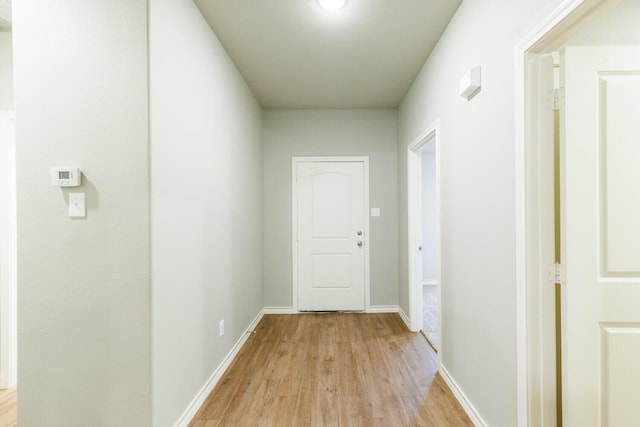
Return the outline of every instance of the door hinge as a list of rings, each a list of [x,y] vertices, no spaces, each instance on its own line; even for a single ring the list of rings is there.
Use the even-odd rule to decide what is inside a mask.
[[[554,284],[564,284],[566,279],[566,273],[565,269],[563,265],[555,262],[553,271],[554,273]]]
[[[561,106],[563,105],[564,97],[564,88],[557,88],[559,89],[554,89],[553,94],[553,110],[555,111],[560,110]]]

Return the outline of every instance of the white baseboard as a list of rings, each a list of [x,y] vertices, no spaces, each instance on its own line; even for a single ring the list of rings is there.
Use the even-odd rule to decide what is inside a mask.
[[[378,305],[376,306],[371,306],[367,313],[399,313],[399,306],[395,305]],[[291,307],[266,307],[262,310],[264,314],[299,314]]]
[[[378,305],[376,306],[370,306],[368,313],[398,313],[399,311],[399,306],[395,305]]]
[[[401,318],[409,330],[411,330],[411,323],[409,318],[402,308],[402,307],[399,306],[398,308],[398,312]]]
[[[441,376],[446,383],[473,423],[477,427],[487,427],[487,425],[484,421],[461,389],[449,373],[445,367],[441,363],[439,372]]]
[[[296,314],[296,311],[294,311],[293,307],[264,307],[263,312],[265,314]]]
[[[264,315],[265,310],[263,309],[258,314],[227,355],[220,365],[216,369],[204,385],[179,419],[174,427],[187,427],[208,396],[211,392],[237,355],[247,340],[250,334],[249,332],[253,331]]]

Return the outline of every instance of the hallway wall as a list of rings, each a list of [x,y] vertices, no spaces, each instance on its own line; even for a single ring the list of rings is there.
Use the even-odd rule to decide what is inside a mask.
[[[0,31],[0,111],[5,110],[14,110],[13,69],[13,59],[12,32]]]
[[[620,0],[617,4],[597,18],[586,27],[567,42],[567,46],[591,46],[640,45],[640,28],[638,25],[638,17],[640,17],[640,2],[636,0]]]
[[[397,183],[397,110],[265,110],[263,120],[264,184],[264,282],[266,307],[292,307],[291,186],[291,156],[370,156],[370,207],[381,207],[381,217],[370,217],[371,299],[371,305],[398,305],[397,226],[398,222]]]
[[[262,185],[261,108],[243,79],[193,2],[178,0],[150,0],[151,208],[152,300],[152,370],[153,425],[157,427],[173,426],[263,307],[262,268]],[[219,320],[225,321],[225,335],[218,338]]]
[[[93,3],[82,0],[23,0],[13,3],[13,24],[17,128],[18,254],[18,418],[21,426],[75,427],[94,426],[147,426],[150,422],[150,330],[148,116],[147,67],[147,2],[143,0],[117,0]],[[83,186],[65,189],[50,185],[50,167],[75,165],[83,171]],[[87,218],[69,218],[67,200],[69,192],[86,192]]]
[[[407,207],[406,168],[406,151],[408,144],[438,118],[441,130],[438,148],[441,157],[442,325],[441,349],[443,365],[458,384],[487,424],[493,427],[511,427],[517,424],[516,351],[515,169],[514,146],[515,133],[514,116],[515,45],[558,4],[561,0],[465,0],[460,7],[399,108],[399,199],[401,212]],[[465,72],[477,64],[482,67],[483,90],[470,102],[458,96],[458,82]],[[404,216],[400,215],[400,304],[406,312],[409,308],[407,273],[407,224]]]

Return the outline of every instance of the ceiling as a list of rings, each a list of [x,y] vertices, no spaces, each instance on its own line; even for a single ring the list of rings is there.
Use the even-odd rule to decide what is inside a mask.
[[[327,11],[320,8],[314,0],[194,0],[263,107],[268,108],[393,108],[398,106],[462,0],[350,0],[346,7],[337,11]]]

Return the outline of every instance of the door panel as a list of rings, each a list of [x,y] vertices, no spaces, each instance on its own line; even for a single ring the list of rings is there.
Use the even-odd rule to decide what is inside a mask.
[[[563,56],[564,81],[566,101],[564,112],[564,137],[565,223],[566,275],[563,355],[565,427],[607,426],[616,427],[640,427],[640,244],[640,47],[572,47],[566,49]]]
[[[310,161],[297,163],[297,167],[298,281],[298,302],[300,311],[329,311],[336,310],[363,311],[365,307],[365,214],[368,208],[365,204],[365,184],[364,161]]]
[[[638,215],[640,208],[640,73],[618,74],[603,74],[599,75],[599,122],[601,129],[601,155],[602,155],[600,180],[602,205],[601,211],[602,248],[600,261],[603,275],[610,277],[640,277],[640,228],[638,224]]]
[[[312,197],[311,204],[311,213],[312,235],[314,239],[340,238],[344,239],[349,237],[351,226],[351,175],[342,173],[327,172],[325,173],[320,173],[310,176],[310,189]]]

